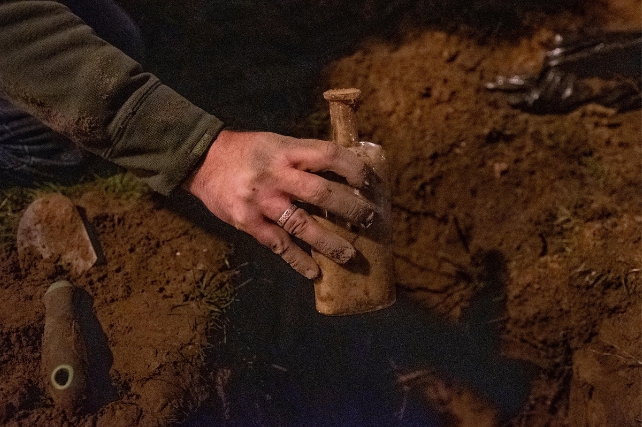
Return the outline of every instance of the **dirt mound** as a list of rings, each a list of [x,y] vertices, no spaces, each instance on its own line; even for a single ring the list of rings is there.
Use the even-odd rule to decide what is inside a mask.
[[[510,43],[486,44],[438,31],[425,31],[399,45],[374,43],[336,64],[328,73],[331,87],[360,87],[364,94],[360,125],[363,139],[382,143],[391,158],[393,176],[397,284],[426,306],[457,320],[481,285],[475,278],[475,255],[479,252],[498,251],[506,261],[505,310],[490,320],[501,326],[504,354],[530,362],[540,369],[528,404],[513,423],[522,426],[577,426],[636,425],[640,418],[639,345],[642,331],[640,296],[642,254],[640,198],[641,112],[620,113],[595,105],[586,105],[567,115],[530,115],[510,108],[502,95],[486,92],[482,85],[499,74],[536,73],[553,32],[544,28],[535,34]]]

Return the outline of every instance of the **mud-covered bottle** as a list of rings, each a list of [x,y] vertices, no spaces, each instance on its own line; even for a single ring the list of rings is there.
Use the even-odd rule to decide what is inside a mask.
[[[347,148],[358,156],[371,167],[375,175],[367,190],[354,190],[377,206],[377,215],[372,225],[365,229],[352,225],[327,212],[315,218],[322,226],[339,235],[351,243],[357,251],[356,256],[346,264],[340,265],[315,250],[311,253],[321,270],[321,274],[314,283],[316,307],[320,313],[328,315],[344,315],[364,313],[389,307],[395,302],[396,296],[394,281],[394,269],[391,248],[391,226],[389,172],[385,153],[381,146],[375,143],[359,141],[356,114],[361,93],[359,89],[334,89],[324,92],[324,98],[329,101],[333,142]]]

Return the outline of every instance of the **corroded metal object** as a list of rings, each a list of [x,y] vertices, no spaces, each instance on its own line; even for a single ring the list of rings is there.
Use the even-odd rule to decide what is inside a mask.
[[[499,76],[493,81],[485,84],[486,89],[503,91],[510,93],[508,99],[511,105],[526,111],[543,114],[567,113],[586,103],[595,103],[620,111],[642,108],[642,63],[640,56],[642,49],[642,31],[632,31],[561,36],[555,35],[555,45],[548,51],[540,72],[536,75]]]
[[[389,174],[385,153],[380,145],[368,142],[359,142],[357,127],[356,113],[359,103],[360,91],[356,89],[334,89],[324,93],[325,99],[329,101],[333,141],[357,154],[374,170],[376,182],[372,182],[368,190],[362,190],[360,194],[376,204],[379,213],[372,226],[363,229],[347,223],[325,211],[324,216],[315,216],[322,226],[343,237],[355,247],[357,254],[354,259],[343,265],[338,264],[316,251],[312,250],[312,256],[321,268],[321,275],[315,281],[315,292],[316,308],[320,313],[328,315],[346,315],[370,312],[388,307],[395,302],[394,270],[392,254],[390,249],[391,239],[391,228]]]

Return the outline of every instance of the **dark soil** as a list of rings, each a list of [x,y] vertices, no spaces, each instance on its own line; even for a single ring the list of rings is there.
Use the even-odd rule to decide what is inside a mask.
[[[640,29],[640,0],[592,2],[407,1],[307,2],[300,1],[152,3],[132,0],[122,3],[140,23],[149,43],[148,67],[187,96],[239,128],[258,128],[302,136],[327,137],[329,122],[321,91],[334,87],[358,87],[364,93],[359,122],[362,139],[381,143],[388,153],[392,174],[395,266],[399,300],[392,308],[367,315],[330,318],[315,313],[312,285],[290,271],[276,256],[211,217],[182,193],[165,200],[150,196],[134,202],[94,192],[76,199],[99,234],[107,262],[72,280],[89,296],[99,328],[95,344],[102,350],[100,392],[88,411],[72,419],[53,406],[39,371],[44,312],[41,298],[49,283],[62,273],[52,266],[21,271],[14,245],[0,252],[0,297],[7,305],[0,313],[0,423],[11,426],[149,426],[179,424],[186,426],[479,426],[578,427],[639,426],[642,421],[642,193],[642,116],[640,110],[621,112],[592,103],[565,114],[527,114],[510,106],[505,94],[486,91],[482,85],[500,75],[538,72],[554,34],[561,31]],[[223,318],[214,317],[212,301],[232,275],[237,297]]]

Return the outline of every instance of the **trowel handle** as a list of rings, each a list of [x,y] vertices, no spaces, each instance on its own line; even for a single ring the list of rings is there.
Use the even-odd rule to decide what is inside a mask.
[[[55,403],[66,411],[73,412],[79,409],[86,397],[87,380],[86,375],[86,347],[74,311],[74,286],[67,281],[58,281],[51,285],[46,292],[43,298],[46,310],[44,333],[42,347],[42,364],[50,393]]]
[[[346,147],[350,147],[354,146],[359,142],[356,112],[359,106],[359,101],[361,94],[361,90],[354,88],[346,89],[334,89],[324,92],[323,96],[329,103],[332,133],[332,140],[339,145]]]

